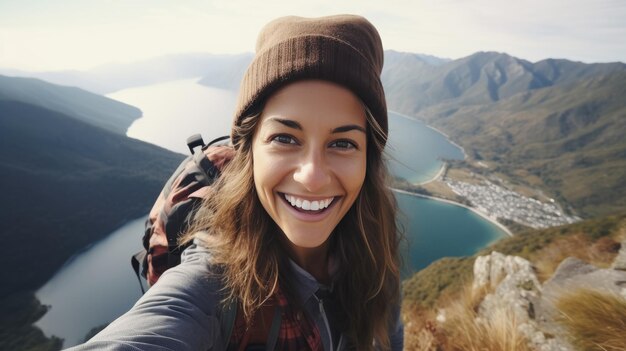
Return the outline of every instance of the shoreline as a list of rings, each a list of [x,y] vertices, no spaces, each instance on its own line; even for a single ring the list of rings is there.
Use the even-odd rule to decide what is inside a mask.
[[[492,223],[505,232],[508,236],[513,237],[514,235],[509,228],[498,222],[497,220],[490,217],[486,214],[479,211],[475,208],[450,200],[433,196],[425,195],[411,192],[395,188],[389,188],[393,191],[405,194],[429,199],[463,207],[473,212],[488,221]],[[467,154],[464,148],[453,141],[450,138],[446,133],[422,121],[410,116],[391,110],[388,111],[392,112],[404,118],[421,123],[425,126],[444,136],[448,142],[457,147],[463,152],[463,161],[468,158]],[[445,170],[447,166],[446,162],[442,160],[442,164],[438,172],[431,179],[418,183],[414,184],[419,186],[427,184],[434,181],[438,180]]]
[[[461,150],[463,154],[464,160],[468,158],[468,157],[464,148],[455,142],[451,140],[449,136],[447,134],[440,130],[416,118],[397,112],[398,111],[389,110],[389,112],[392,112],[404,118],[424,124],[426,127],[431,129],[444,136],[448,142],[455,146]]]
[[[437,173],[431,178],[422,182],[414,184],[419,186],[424,185],[430,183],[439,179],[444,172],[446,168],[447,164],[445,161],[442,161],[442,163]]]
[[[407,191],[395,188],[390,188],[392,191],[412,196],[415,196],[429,199],[446,203],[458,206],[463,207],[471,211],[495,225],[505,232],[508,236],[513,237],[514,235],[509,229],[499,222],[474,208],[454,201],[437,197],[426,195],[414,193]]]

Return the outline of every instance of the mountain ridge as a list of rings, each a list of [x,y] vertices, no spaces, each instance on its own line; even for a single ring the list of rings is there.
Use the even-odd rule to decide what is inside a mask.
[[[188,53],[186,54],[173,54],[161,56],[129,63],[112,63],[98,66],[88,70],[74,70],[39,72],[29,72],[18,70],[0,69],[0,74],[21,77],[32,77],[41,79],[54,84],[73,86],[95,93],[105,95],[123,89],[141,86],[174,80],[200,77],[212,71],[214,67],[229,66],[236,66],[239,61],[247,59],[251,62],[252,53],[232,54]]]
[[[99,128],[60,113],[21,102],[0,100],[0,169],[3,180],[0,189],[6,203],[12,205],[3,207],[0,237],[8,247],[20,248],[20,256],[4,255],[0,258],[0,265],[15,267],[15,270],[3,270],[0,274],[1,285],[0,296],[16,291],[35,289],[47,281],[71,255],[109,233],[127,221],[146,214],[166,179],[181,160],[182,156],[152,145]],[[54,254],[47,252],[54,247]]]
[[[36,78],[9,77],[0,75],[0,101],[18,101],[42,107],[51,110],[59,112],[78,120],[84,121],[98,127],[120,134],[125,135],[127,129],[133,121],[141,117],[141,111],[137,108],[75,87],[52,84]]]

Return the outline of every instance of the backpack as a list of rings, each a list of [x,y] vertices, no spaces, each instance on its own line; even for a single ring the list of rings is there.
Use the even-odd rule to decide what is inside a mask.
[[[196,134],[186,139],[191,155],[184,159],[166,183],[151,210],[148,218],[145,223],[145,229],[142,241],[143,249],[131,257],[131,264],[139,281],[142,292],[145,292],[140,275],[146,279],[148,286],[154,285],[162,274],[166,270],[179,264],[181,253],[187,246],[180,247],[178,242],[179,236],[185,233],[196,209],[211,190],[211,186],[234,155],[234,149],[230,146],[221,142],[229,138],[228,136],[218,138],[205,145],[200,134]]]
[[[179,264],[182,252],[188,245],[181,247],[178,243],[179,236],[185,233],[197,208],[205,197],[210,195],[213,184],[234,155],[234,149],[224,141],[230,138],[226,136],[218,138],[205,145],[200,133],[187,138],[187,144],[191,154],[183,160],[166,183],[151,210],[148,218],[145,223],[145,230],[142,240],[144,248],[131,257],[131,264],[139,282],[142,293],[145,293],[141,277],[145,278],[148,286],[154,285],[166,270]],[[282,318],[280,306],[264,306],[254,318],[254,328],[245,328],[245,332],[234,335],[240,345],[237,349],[250,351],[272,349],[277,339]],[[229,343],[234,331],[244,323],[243,315],[239,311],[238,305],[234,303],[221,309],[219,318],[222,331],[227,337],[225,341]]]

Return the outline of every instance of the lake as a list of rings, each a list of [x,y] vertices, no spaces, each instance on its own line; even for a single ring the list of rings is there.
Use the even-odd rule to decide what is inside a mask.
[[[130,308],[140,295],[139,285],[130,265],[130,256],[140,248],[143,229],[143,218],[129,223],[66,264],[37,294],[42,304],[51,305],[51,310],[37,323],[47,335],[56,335],[65,339],[64,347],[79,344],[90,329],[109,322]],[[228,134],[235,102],[235,94],[230,91],[199,86],[196,78],[123,90],[107,96],[140,108],[143,112],[143,117],[135,121],[128,131],[128,135],[184,154],[189,153],[184,140],[192,134],[201,133],[206,141]],[[405,228],[409,246],[402,275],[406,277],[441,257],[470,255],[506,234],[496,226],[464,207],[409,195],[395,194],[401,211],[400,220]],[[390,138],[387,151],[390,160],[389,169],[395,176],[414,182],[422,182],[432,178],[442,166],[442,159],[463,159],[463,152],[441,134],[418,121],[390,112],[389,117]]]
[[[130,264],[130,257],[140,249],[146,216],[132,221],[115,231],[108,237],[68,261],[54,277],[35,293],[43,305],[50,305],[51,309],[35,324],[48,335],[56,335],[65,339],[64,348],[80,343],[88,332],[93,328],[109,322],[129,309],[141,295],[139,283]]]

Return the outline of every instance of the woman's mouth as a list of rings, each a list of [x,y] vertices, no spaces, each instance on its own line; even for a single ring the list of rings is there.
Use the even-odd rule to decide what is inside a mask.
[[[314,200],[306,199],[295,196],[290,194],[280,193],[282,197],[291,207],[300,212],[304,213],[315,214],[325,212],[325,210],[332,206],[336,197],[329,197],[324,199]]]

